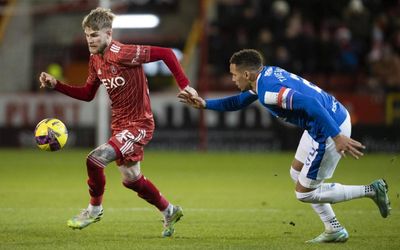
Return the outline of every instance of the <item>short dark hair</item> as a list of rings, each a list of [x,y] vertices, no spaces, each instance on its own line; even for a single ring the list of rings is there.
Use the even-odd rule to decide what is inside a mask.
[[[238,68],[243,69],[257,70],[261,67],[263,66],[263,58],[261,54],[261,53],[256,50],[252,49],[243,49],[239,51],[234,53],[231,57],[229,62],[231,63],[229,64],[235,64]]]

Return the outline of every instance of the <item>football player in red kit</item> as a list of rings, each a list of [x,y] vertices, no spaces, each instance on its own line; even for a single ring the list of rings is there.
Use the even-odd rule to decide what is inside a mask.
[[[89,72],[86,84],[78,87],[62,83],[46,72],[42,72],[39,78],[40,87],[52,88],[70,97],[85,101],[92,101],[100,85],[104,85],[111,101],[112,119],[111,125],[112,135],[108,142],[98,147],[88,154],[86,161],[90,199],[88,207],[67,222],[68,226],[74,229],[82,229],[91,224],[100,220],[103,215],[102,201],[104,192],[105,182],[104,168],[112,161],[116,161],[119,169],[122,174],[124,186],[137,192],[138,196],[155,206],[164,216],[164,229],[162,233],[163,237],[170,237],[174,232],[174,225],[183,215],[181,207],[171,204],[160,192],[153,183],[142,174],[140,168],[140,162],[143,158],[143,147],[151,140],[155,126],[150,104],[149,91],[142,64],[159,60],[163,60],[173,74],[181,90],[186,90],[197,96],[196,90],[188,86],[189,82],[171,49],[161,47],[141,45],[126,45],[112,39],[112,22],[115,16],[110,9],[99,8],[93,10],[84,18],[82,25],[90,51]]]

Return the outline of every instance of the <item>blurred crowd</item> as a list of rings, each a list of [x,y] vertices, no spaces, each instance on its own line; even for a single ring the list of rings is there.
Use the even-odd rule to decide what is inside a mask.
[[[254,0],[218,0],[216,6],[215,13],[211,19],[208,29],[209,64],[208,71],[214,80],[220,84],[220,88],[224,88],[224,83],[230,87],[229,66],[229,59],[232,53],[243,48],[256,48],[265,55],[265,64],[279,66],[287,70],[303,76],[329,90],[336,91],[379,93],[385,93],[393,91],[400,91],[400,0],[337,0],[333,1],[311,0],[276,0],[272,1]],[[211,79],[210,88],[217,88]]]

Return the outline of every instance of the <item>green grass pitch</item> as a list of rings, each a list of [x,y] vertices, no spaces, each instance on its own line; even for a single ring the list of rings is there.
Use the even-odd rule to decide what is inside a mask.
[[[303,242],[316,236],[323,231],[323,226],[308,204],[301,203],[295,199],[294,186],[289,176],[289,169],[294,153],[219,153],[146,151],[142,167],[143,173],[154,182],[170,201],[183,207],[185,216],[176,226],[176,233],[173,238],[161,238],[162,227],[160,213],[122,185],[119,172],[113,164],[106,168],[107,182],[104,201],[105,213],[103,220],[81,231],[68,229],[65,221],[88,205],[85,158],[90,149],[79,150],[65,149],[59,152],[51,153],[38,150],[2,150],[0,154],[0,249],[188,249],[400,249],[400,193],[400,159],[395,154],[368,154],[358,161],[348,157],[341,161],[332,180],[344,184],[366,184],[377,178],[385,178],[389,184],[389,192],[392,204],[392,215],[385,219],[381,218],[375,204],[369,199],[360,199],[333,205],[337,216],[350,234],[349,242],[342,244],[309,245]]]

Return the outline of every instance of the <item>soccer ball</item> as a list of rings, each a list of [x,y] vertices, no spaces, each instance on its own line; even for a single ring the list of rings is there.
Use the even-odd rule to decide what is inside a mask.
[[[46,118],[38,123],[35,129],[35,138],[37,146],[41,149],[47,151],[55,151],[59,150],[64,147],[67,141],[68,137],[68,132],[66,127],[63,122],[58,119],[54,118]]]

